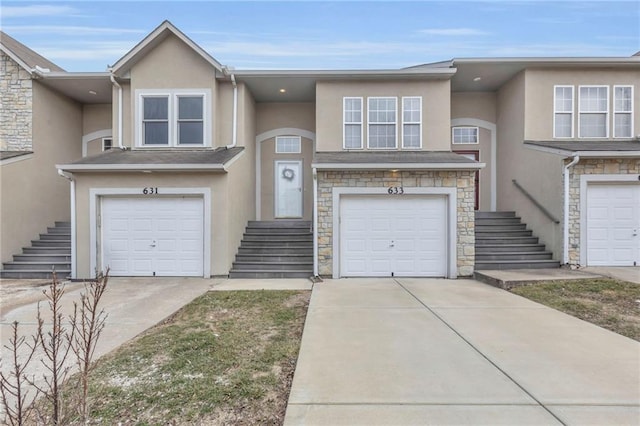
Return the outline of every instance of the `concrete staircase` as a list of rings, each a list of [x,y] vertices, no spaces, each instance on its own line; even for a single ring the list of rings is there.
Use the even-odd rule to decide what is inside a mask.
[[[532,231],[526,229],[526,224],[522,223],[520,218],[515,216],[515,212],[482,212],[478,211],[475,215],[475,270],[527,269],[559,268],[559,261],[552,260],[553,254],[545,249],[545,245],[539,243],[538,238],[532,235]]]
[[[310,221],[286,220],[277,221],[250,221],[247,227],[236,257],[229,275],[230,278],[310,278],[313,273],[313,236]]]
[[[47,228],[47,232],[40,235],[38,240],[31,240],[31,247],[24,247],[21,254],[17,254],[13,256],[13,261],[4,263],[0,273],[0,277],[5,278],[26,279],[31,278],[40,279],[38,278],[50,279],[54,268],[59,278],[66,278],[70,275],[71,269],[71,227],[70,222],[55,222],[55,226]]]

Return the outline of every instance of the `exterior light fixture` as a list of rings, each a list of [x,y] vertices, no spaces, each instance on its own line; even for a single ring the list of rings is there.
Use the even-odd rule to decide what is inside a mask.
[[[280,91],[278,92],[282,93],[286,93],[286,89],[282,88],[278,90]]]
[[[478,76],[478,77],[473,78],[473,81],[476,82],[480,81],[482,78]]]

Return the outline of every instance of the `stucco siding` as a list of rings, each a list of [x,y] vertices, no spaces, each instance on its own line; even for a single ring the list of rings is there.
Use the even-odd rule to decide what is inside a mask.
[[[562,166],[560,157],[525,148],[523,144],[526,108],[525,75],[521,73],[501,88],[498,94],[498,145],[497,153],[498,191],[497,204],[498,210],[513,210],[521,217],[553,254],[554,258],[558,260],[562,257],[562,213],[563,209]],[[559,224],[555,223],[540,210],[512,183],[514,179],[559,220]]]
[[[33,158],[0,166],[2,197],[0,212],[0,225],[2,261],[7,261],[23,247],[28,245],[56,221],[70,220],[70,182],[58,175],[54,165],[68,163],[81,157],[82,119],[82,111],[80,105],[60,95],[37,82],[33,82]]]
[[[433,151],[449,151],[450,95],[450,81],[363,82],[337,82],[319,81],[316,85],[316,101],[317,151],[338,151],[343,150],[343,97],[363,97],[364,116],[363,149],[367,150],[367,97],[397,97],[397,150],[401,149],[402,101],[402,96],[420,96],[422,100],[422,150]]]
[[[83,142],[86,146],[86,155],[94,155],[102,152],[102,138],[108,133],[109,136],[113,136],[112,125],[112,104],[88,104],[83,106],[82,128],[83,136]],[[99,133],[100,137],[92,137],[90,136]]]

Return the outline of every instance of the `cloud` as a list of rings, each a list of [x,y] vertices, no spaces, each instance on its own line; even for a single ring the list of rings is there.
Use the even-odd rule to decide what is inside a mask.
[[[120,28],[81,26],[67,26],[45,25],[27,25],[23,26],[4,26],[3,30],[9,33],[18,34],[35,34],[42,33],[49,34],[66,35],[79,36],[102,35],[133,34],[145,34],[146,30]]]
[[[470,28],[440,28],[438,29],[435,28],[431,29],[423,29],[418,31],[419,33],[431,35],[442,36],[467,36],[484,35],[488,35],[489,33],[484,31]]]
[[[31,5],[27,6],[2,6],[2,14],[3,18],[29,17],[42,16],[67,15],[76,14],[78,10],[69,6],[45,5]]]

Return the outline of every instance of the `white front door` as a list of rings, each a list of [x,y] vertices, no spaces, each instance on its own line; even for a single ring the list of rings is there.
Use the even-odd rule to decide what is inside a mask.
[[[391,198],[386,196],[350,196],[342,197],[340,203],[340,275],[345,277],[362,276],[402,276],[445,277],[447,273],[447,204],[445,196],[432,196],[404,195]]]
[[[190,197],[154,198],[133,198],[105,197],[102,202],[102,266],[109,267],[111,276],[202,276],[204,264],[203,198]]]
[[[303,191],[302,180],[302,161],[277,161],[275,169],[275,218],[302,218]]]
[[[629,266],[640,265],[640,184],[589,184],[587,191],[587,265],[596,266]]]

